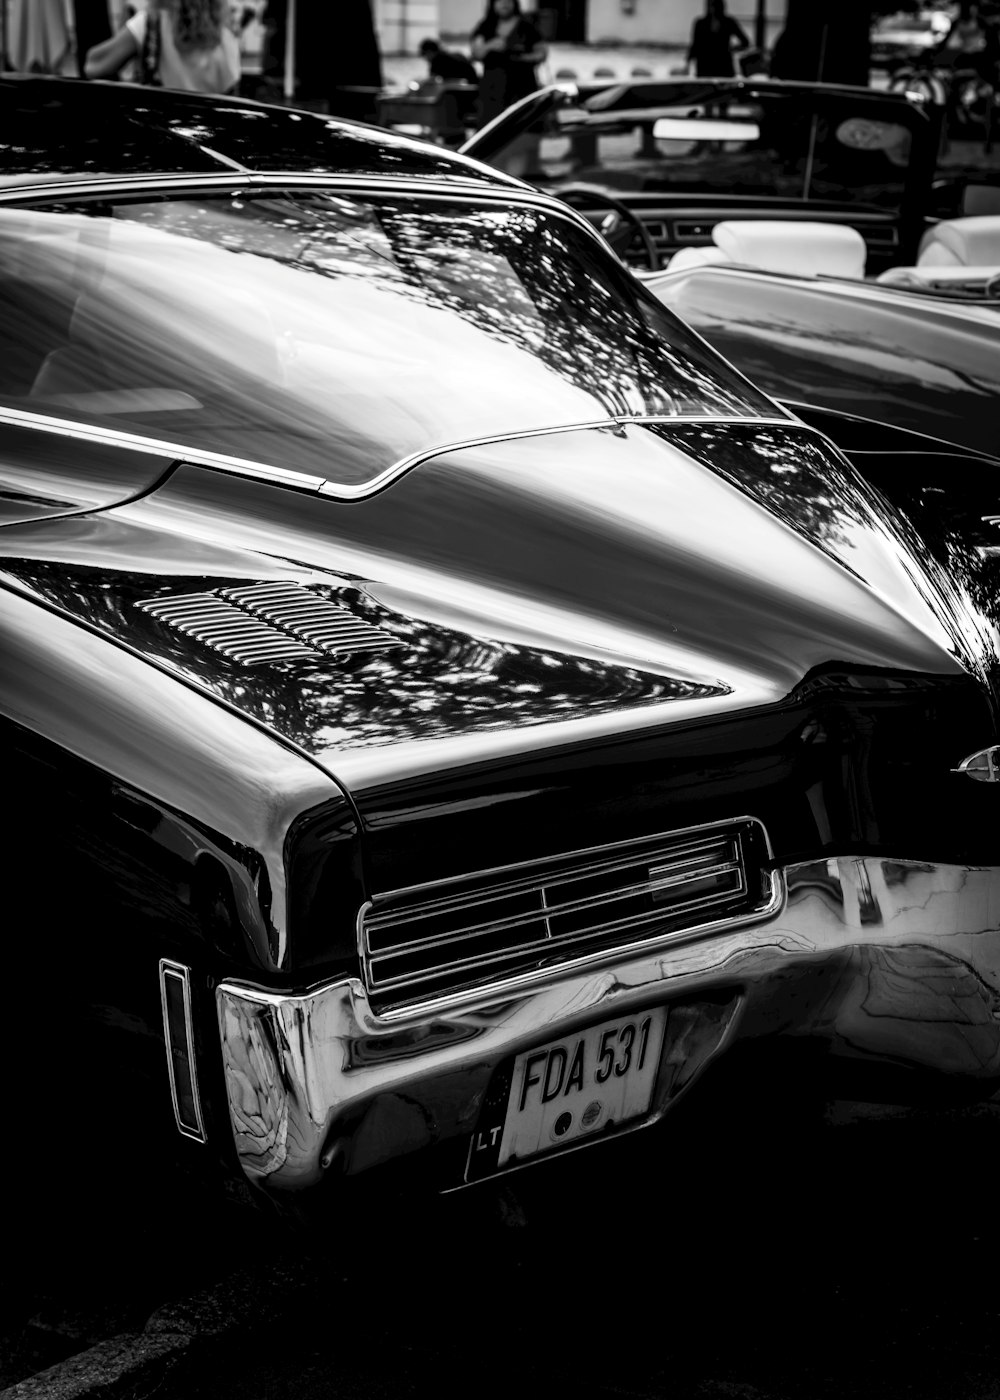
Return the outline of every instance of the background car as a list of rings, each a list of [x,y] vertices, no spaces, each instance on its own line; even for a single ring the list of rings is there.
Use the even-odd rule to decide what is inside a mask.
[[[872,27],[871,38],[871,56],[873,68],[883,69],[891,74],[897,69],[921,59],[929,52],[938,47],[946,37],[957,8],[949,7],[904,11],[880,16]]]
[[[548,88],[514,105],[464,144],[463,152],[528,179],[573,204],[598,223],[617,251],[640,267],[660,268],[677,250],[709,246],[715,223],[738,218],[829,221],[856,228],[866,240],[871,273],[913,259],[928,216],[938,208],[933,189],[940,134],[940,113],[933,105],[911,101],[905,94],[835,86],[756,79],[677,79]],[[949,188],[948,199],[961,199],[960,189]]]
[[[865,245],[851,230],[816,224],[787,225],[749,221],[718,224],[714,249],[682,256],[647,282],[656,294],[756,383],[849,449],[877,441],[885,449],[894,437],[900,450],[922,446],[906,435],[919,434],[936,450],[968,452],[1000,459],[996,427],[1000,410],[1000,217],[980,216],[939,223],[927,233],[916,265],[887,271],[877,279],[865,278]]]
[[[0,193],[0,682],[9,872],[20,896],[8,943],[7,1063],[16,1065],[8,1175],[71,1190],[77,1160],[142,1184],[166,1161],[229,1174],[264,1199],[342,1205],[351,1182],[424,1184],[448,1190],[604,1142],[659,1124],[717,1061],[805,1063],[809,1096],[988,1097],[1000,1072],[1000,874],[993,843],[997,774],[995,564],[978,517],[933,453],[909,475],[857,467],[718,356],[609,253],[586,220],[560,203],[461,158],[365,128],[237,100],[0,77],[5,184]]]

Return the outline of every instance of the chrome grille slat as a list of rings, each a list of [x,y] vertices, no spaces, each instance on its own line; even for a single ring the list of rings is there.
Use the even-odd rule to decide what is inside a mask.
[[[403,645],[399,639],[356,616],[348,608],[322,597],[295,583],[279,582],[248,585],[143,601],[135,606],[164,625],[193,638],[239,664],[251,665],[361,652],[380,652]]]
[[[559,904],[545,902],[535,914],[515,915],[492,922],[463,926],[444,935],[406,941],[402,943],[378,948],[376,954],[380,957],[405,949],[410,950],[427,949],[478,935],[488,930],[500,931],[543,918],[551,922],[562,916],[583,912],[639,896],[653,886],[635,884],[604,895]],[[734,862],[728,866],[719,868],[722,873],[739,868]],[[374,919],[367,923],[369,934],[379,926]],[[703,876],[699,874],[690,876],[684,883]],[[654,916],[661,917],[658,909]]]
[[[654,939],[690,936],[693,931],[761,917],[774,908],[781,886],[768,868],[769,847],[763,827],[752,817],[594,849],[515,867],[452,879],[444,885],[413,887],[377,896],[359,915],[359,942],[366,981],[374,1003],[402,1006],[550,970],[573,959],[598,957]]]
[[[460,905],[472,905],[543,888],[550,891],[560,885],[580,881],[583,869],[596,876],[613,873],[635,866],[641,859],[643,863],[673,859],[679,865],[692,854],[708,848],[709,842],[689,843],[664,855],[662,837],[659,843],[646,853],[640,846],[631,857],[624,856],[571,871],[548,862],[534,877],[526,877],[492,886],[480,896],[461,894],[449,895],[421,903],[419,912],[409,915],[402,913],[373,914],[368,921],[370,927],[384,920],[399,922],[447,912],[450,908]],[[411,890],[392,891],[386,898],[395,900],[416,892]],[[552,864],[552,873],[546,873],[547,867]],[[717,847],[721,842],[713,840],[712,845]]]
[[[408,975],[379,979],[373,975],[371,986],[374,992],[383,992],[452,973],[470,971],[511,959],[525,952],[541,952],[546,955],[581,942],[581,935],[576,932],[552,937],[527,941],[493,953],[435,964],[433,971],[420,978]],[[658,910],[639,919],[625,919],[599,926],[588,936],[607,935],[613,937],[616,933],[626,930],[640,932],[645,928],[663,921],[663,912]],[[404,950],[418,952],[426,950],[413,948]],[[684,913],[684,907],[675,912]],[[698,904],[698,908],[710,906]]]

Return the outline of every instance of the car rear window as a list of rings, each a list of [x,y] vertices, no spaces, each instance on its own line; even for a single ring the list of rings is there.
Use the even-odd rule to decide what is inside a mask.
[[[408,456],[464,440],[626,417],[772,414],[777,410],[656,301],[588,234],[560,216],[528,205],[422,198],[357,199],[312,191],[84,204],[58,209],[7,209],[0,214],[0,405],[125,430],[170,443],[308,473],[345,485],[365,483]]]

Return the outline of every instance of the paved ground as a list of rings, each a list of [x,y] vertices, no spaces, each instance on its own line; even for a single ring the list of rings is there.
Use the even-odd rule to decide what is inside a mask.
[[[138,1400],[369,1400],[432,1395],[443,1400],[480,1394],[742,1400],[1000,1400],[1000,1233],[994,1189],[1000,1110],[932,1113],[785,1136],[775,1113],[748,1101],[737,1132],[708,1116],[680,1118],[650,1157],[648,1135],[511,1178],[508,1187],[416,1205],[365,1203],[304,1236],[289,1237],[257,1214],[211,1210],[178,1193],[119,1216],[106,1192],[61,1229],[57,1253],[28,1258],[29,1290],[6,1259],[6,1290],[21,1288],[20,1321],[7,1327],[5,1381],[76,1351],[73,1360],[5,1394],[8,1400],[56,1400],[114,1394]],[[124,1347],[140,1363],[109,1388]],[[80,1384],[80,1354],[98,1364],[98,1383]]]

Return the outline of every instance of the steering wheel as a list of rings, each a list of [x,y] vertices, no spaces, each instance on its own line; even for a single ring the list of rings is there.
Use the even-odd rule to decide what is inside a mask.
[[[650,270],[657,271],[660,266],[660,256],[649,232],[639,216],[622,201],[610,195],[600,187],[582,183],[574,183],[554,189],[552,193],[579,211],[591,210],[595,203],[605,206],[608,211],[595,226],[619,258],[624,259],[624,254],[638,234]]]

